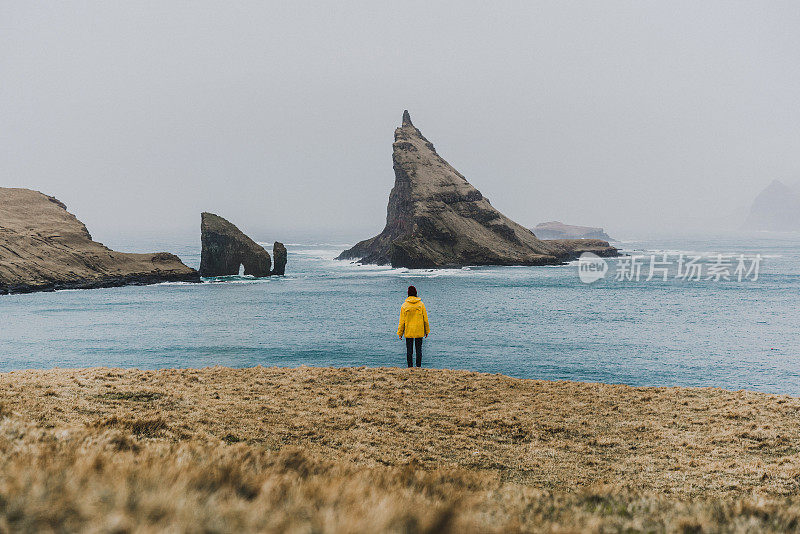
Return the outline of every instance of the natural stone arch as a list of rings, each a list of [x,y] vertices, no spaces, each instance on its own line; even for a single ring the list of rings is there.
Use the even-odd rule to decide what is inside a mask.
[[[201,254],[200,275],[205,277],[238,275],[240,271],[240,265],[244,265],[244,274],[259,277],[269,276],[271,272],[271,258],[268,252],[226,219],[211,213],[203,212],[201,216],[201,241],[202,247]]]

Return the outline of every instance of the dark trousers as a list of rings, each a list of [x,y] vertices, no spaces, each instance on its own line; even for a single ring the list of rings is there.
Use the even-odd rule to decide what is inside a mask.
[[[412,358],[413,352],[414,347],[416,347],[416,366],[421,368],[422,352],[422,344],[423,338],[410,338],[406,338],[407,355],[407,359],[408,367],[412,367],[413,362]]]

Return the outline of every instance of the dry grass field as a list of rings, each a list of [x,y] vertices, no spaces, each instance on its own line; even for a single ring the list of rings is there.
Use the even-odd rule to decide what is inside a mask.
[[[224,368],[148,371],[108,369],[29,371],[0,374],[0,532],[84,531],[105,532],[218,532],[249,531],[315,533],[384,532],[614,532],[621,531],[716,532],[800,531],[800,398],[713,389],[655,388],[525,380],[459,371],[390,369],[258,368],[240,370]]]

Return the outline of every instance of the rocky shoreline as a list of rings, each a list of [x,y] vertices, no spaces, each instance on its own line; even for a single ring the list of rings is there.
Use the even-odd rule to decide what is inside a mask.
[[[212,277],[238,274],[240,265],[244,266],[245,274],[259,277],[284,274],[287,260],[287,248],[280,242],[273,243],[274,267],[269,253],[225,219],[210,213],[202,213],[201,234],[202,249],[200,272],[185,265],[176,255],[166,252],[144,254],[116,252],[93,240],[85,225],[69,212],[64,204],[55,198],[33,190],[18,188],[0,188],[0,295],[74,289],[90,289],[175,282],[200,283],[202,276]]]
[[[575,259],[585,252],[607,257],[619,255],[617,249],[602,239],[540,239],[530,230],[503,215],[453,167],[438,155],[434,147],[412,123],[409,113],[404,111],[401,126],[395,130],[393,148],[394,185],[389,196],[386,225],[381,233],[342,252],[336,259],[409,268],[455,268],[467,266],[537,266],[559,264]],[[283,243],[275,242],[273,248],[274,261],[268,252],[226,219],[208,212],[201,214],[201,260],[199,272],[183,264],[177,256],[168,253],[136,254],[116,252],[94,241],[85,226],[57,199],[29,189],[0,188],[0,294],[153,284],[163,282],[199,282],[201,278],[243,274],[259,277],[285,274],[287,252]],[[555,222],[546,224],[556,227],[563,235],[605,235],[601,229],[568,226]]]
[[[200,283],[200,276],[191,273],[174,275],[154,274],[130,275],[119,277],[106,277],[100,280],[84,280],[55,282],[39,285],[9,285],[0,287],[0,295],[33,293],[34,292],[48,292],[64,290],[110,288],[114,287],[151,285],[168,282]]]
[[[116,252],[93,240],[85,225],[66,209],[65,205],[53,197],[29,189],[11,188],[0,188],[0,294],[21,293],[67,289],[83,289],[152,284],[164,282],[200,282],[198,272],[183,264],[177,256],[164,252],[145,254]]]

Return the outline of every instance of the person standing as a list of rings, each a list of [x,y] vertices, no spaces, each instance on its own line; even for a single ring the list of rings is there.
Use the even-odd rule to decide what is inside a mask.
[[[426,309],[424,304],[418,296],[414,285],[408,287],[408,296],[401,307],[399,324],[397,333],[400,339],[405,335],[406,339],[407,357],[407,363],[409,368],[413,367],[413,362],[412,358],[414,348],[416,351],[416,366],[421,368],[422,354],[422,343],[423,337],[427,337],[430,331],[429,323]]]

